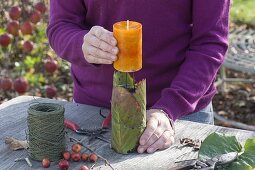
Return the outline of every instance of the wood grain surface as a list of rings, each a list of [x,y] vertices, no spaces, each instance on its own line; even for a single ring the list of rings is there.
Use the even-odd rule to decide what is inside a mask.
[[[40,162],[31,160],[33,165],[31,168],[23,161],[14,163],[15,158],[27,157],[28,154],[26,150],[14,151],[10,150],[8,146],[4,142],[4,137],[9,136],[24,140],[26,139],[27,120],[27,110],[30,104],[34,102],[50,102],[62,104],[65,108],[65,117],[76,122],[82,127],[88,128],[95,127],[100,127],[103,119],[99,114],[99,107],[85,105],[64,101],[41,98],[36,98],[29,96],[20,96],[0,105],[0,140],[1,138],[0,147],[0,170],[21,169],[19,170],[36,169],[43,169]],[[134,153],[126,155],[116,154],[110,147],[110,145],[100,141],[95,141],[89,146],[92,148],[98,153],[109,160],[114,169],[123,170],[142,170],[144,169],[149,170],[161,169],[164,170],[174,166],[176,161],[190,159],[197,157],[197,152],[192,152],[192,148],[178,148],[180,145],[179,139],[185,137],[202,140],[211,133],[217,131],[229,135],[235,135],[239,141],[243,144],[247,138],[255,137],[255,132],[241,130],[203,124],[186,121],[178,121],[175,123],[176,127],[176,143],[167,150],[159,151],[153,154],[142,154]],[[79,139],[84,139],[84,144],[87,144],[88,137],[75,134],[75,133],[67,129],[68,135]],[[94,169],[99,169],[106,170],[111,169],[107,166],[105,166],[103,161],[99,160]],[[78,170],[82,163],[83,162],[70,162],[70,170]],[[50,169],[58,169],[57,162],[52,162]],[[71,143],[67,138],[67,149],[70,150]],[[103,113],[106,114],[110,111],[103,109]],[[110,139],[110,133],[104,135]],[[93,165],[90,163],[85,163],[89,166]],[[89,152],[83,149],[83,152]]]

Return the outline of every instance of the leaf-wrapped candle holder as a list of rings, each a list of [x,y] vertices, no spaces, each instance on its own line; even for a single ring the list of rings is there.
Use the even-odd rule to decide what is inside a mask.
[[[111,145],[113,149],[117,152],[122,154],[126,154],[133,151],[137,148],[139,141],[140,136],[141,136],[146,126],[146,80],[141,81],[136,84],[131,76],[127,73],[119,72],[115,72],[113,79],[113,87],[111,104],[112,120],[112,136]]]

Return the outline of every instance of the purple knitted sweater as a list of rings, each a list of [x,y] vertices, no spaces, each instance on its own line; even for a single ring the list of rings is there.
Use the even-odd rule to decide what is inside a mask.
[[[147,82],[147,108],[156,108],[164,110],[174,120],[186,115],[204,108],[210,103],[216,91],[213,84],[217,72],[223,61],[228,45],[228,33],[230,0],[148,0],[50,0],[50,20],[47,32],[49,40],[51,46],[61,58],[71,63],[71,72],[74,84],[74,101],[81,103],[110,108],[110,103],[112,91],[112,82],[114,69],[112,65],[100,65],[96,66],[85,61],[82,51],[83,36],[89,31],[92,26],[98,25],[112,31],[112,25],[116,22],[126,20],[133,20],[142,23],[143,27],[143,69],[134,73],[136,81],[146,78]]]

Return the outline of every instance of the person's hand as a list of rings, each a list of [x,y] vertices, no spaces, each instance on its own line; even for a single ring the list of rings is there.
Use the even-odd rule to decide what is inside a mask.
[[[171,146],[174,142],[174,132],[173,128],[170,123],[170,121],[166,115],[165,114],[165,113],[157,109],[151,109],[147,111],[147,126],[144,132],[140,138],[139,144],[140,144],[137,150],[140,154],[146,151],[149,153],[152,153],[156,151],[156,150],[160,150],[165,149]]]
[[[116,39],[114,38],[113,33],[99,26],[95,26],[91,28],[91,29],[84,37],[84,41],[82,47],[83,53],[85,58],[88,63],[97,64],[112,64],[117,58],[118,48],[116,47],[117,43]]]

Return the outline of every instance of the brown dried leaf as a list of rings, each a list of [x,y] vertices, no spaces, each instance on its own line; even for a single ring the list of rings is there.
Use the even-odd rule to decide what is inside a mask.
[[[5,139],[5,143],[9,145],[10,149],[15,150],[13,151],[23,149],[28,149],[28,142],[25,140],[19,140],[12,137],[6,137]]]

